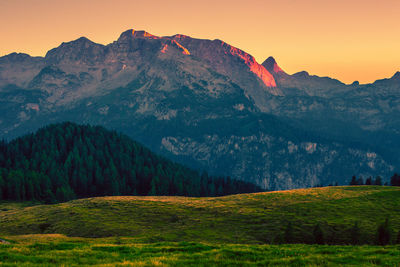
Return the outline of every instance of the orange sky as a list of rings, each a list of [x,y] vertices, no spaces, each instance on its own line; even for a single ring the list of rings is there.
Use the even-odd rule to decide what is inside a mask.
[[[44,55],[46,51],[57,46],[64,41],[70,41],[83,35],[96,42],[106,44],[116,40],[121,32],[131,28],[147,31],[156,35],[172,35],[178,33],[189,35],[196,38],[221,39],[252,54],[260,64],[270,55],[274,56],[282,68],[289,73],[306,70],[311,74],[336,78],[348,83],[357,80],[364,83],[392,76],[396,71],[400,71],[400,0],[337,0],[333,1],[317,0],[233,0],[229,1],[221,0],[184,1],[176,0],[139,0],[0,0],[0,56],[13,52],[24,52],[33,55]]]

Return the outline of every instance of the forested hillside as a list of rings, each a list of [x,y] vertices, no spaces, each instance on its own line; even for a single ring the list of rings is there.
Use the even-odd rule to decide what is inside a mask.
[[[193,196],[217,196],[230,194],[261,191],[259,187],[249,183],[232,179],[228,177],[211,177],[204,171],[200,176],[198,172],[154,154],[148,149],[122,134],[96,126],[83,126],[67,122],[48,126],[39,130],[34,134],[30,134],[14,140],[8,143],[4,141],[0,143],[0,199],[15,200],[35,200],[47,202],[60,202],[78,198],[97,196],[118,195],[170,195]]]

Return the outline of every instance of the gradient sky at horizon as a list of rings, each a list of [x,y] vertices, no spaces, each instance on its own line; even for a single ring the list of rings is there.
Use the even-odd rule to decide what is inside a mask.
[[[22,52],[37,56],[44,56],[47,51],[65,42],[85,36],[97,43],[107,44],[117,39],[122,31],[129,29],[145,30],[153,34],[163,36],[181,33],[197,38],[212,39],[220,39],[253,55],[260,64],[269,56],[274,56],[281,68],[290,74],[304,70],[316,75],[333,77],[347,83],[357,80],[364,84],[379,79],[391,77],[396,71],[400,71],[400,0],[338,0],[334,1],[314,0],[249,0],[245,1],[231,0],[214,0],[192,1],[171,0],[167,1],[105,0],[0,0],[0,56],[15,52]]]

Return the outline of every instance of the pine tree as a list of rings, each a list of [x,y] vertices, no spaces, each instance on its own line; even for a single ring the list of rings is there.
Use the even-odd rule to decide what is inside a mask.
[[[357,180],[356,184],[359,185],[364,185],[364,181],[362,176],[360,176]]]
[[[75,198],[75,195],[72,190],[68,185],[60,187],[59,187],[56,192],[56,198],[58,202],[63,202],[71,200]]]
[[[151,188],[148,194],[150,196],[156,196],[157,194],[157,186],[159,182],[158,180],[159,180],[157,176],[153,177],[153,178],[151,182]]]
[[[400,186],[400,177],[396,172],[391,178],[390,183],[392,186]]]
[[[360,240],[360,229],[358,225],[358,224],[357,220],[354,224],[354,225],[351,229],[351,244],[355,245],[359,244]]]
[[[399,230],[397,235],[396,244],[400,244],[400,230]]]
[[[2,174],[0,171],[0,200],[3,200],[3,190],[2,190],[4,186],[5,183],[3,177],[2,178]]]
[[[23,171],[17,170],[15,171],[11,171],[8,176],[8,187],[7,192],[10,199],[17,200],[17,201],[24,200],[25,196],[24,195],[25,192],[23,180],[24,180],[24,176],[22,172]]]
[[[208,174],[206,171],[203,171],[200,178],[201,180],[201,190],[200,195],[203,196],[208,196],[208,193],[210,192],[207,191],[208,187],[208,183],[209,179]]]
[[[286,229],[285,230],[284,237],[285,243],[293,243],[294,239],[292,223],[290,221],[287,225]]]
[[[313,233],[314,237],[314,242],[317,244],[323,244],[325,243],[324,239],[324,235],[321,227],[319,223],[314,227]]]
[[[355,175],[353,175],[351,181],[350,180],[350,185],[357,185],[357,179]]]
[[[382,178],[379,176],[377,176],[375,180],[375,183],[373,184],[381,186],[382,184]]]

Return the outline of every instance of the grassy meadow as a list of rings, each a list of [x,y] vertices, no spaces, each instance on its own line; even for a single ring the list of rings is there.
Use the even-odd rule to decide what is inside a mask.
[[[102,238],[96,239],[67,237],[62,235],[51,234],[47,235],[29,235],[9,237],[10,244],[0,244],[0,264],[7,266],[85,266],[89,265],[110,266],[289,266],[398,266],[400,259],[400,246],[339,246],[294,244],[288,245],[260,245],[238,244],[215,244],[192,242],[166,242],[145,244],[136,242],[131,238]]]
[[[0,204],[0,236],[4,241],[0,243],[0,264],[7,266],[51,266],[95,265],[112,266],[150,266],[154,265],[171,266],[197,266],[267,265],[276,266],[335,266],[339,265],[368,266],[400,266],[400,245],[374,246],[377,226],[389,217],[393,244],[400,229],[400,188],[380,186],[353,186],[349,187],[331,187],[236,195],[212,198],[162,197],[140,197],[136,196],[91,198],[50,205],[28,202],[4,202]],[[303,244],[281,244],[288,222],[292,222],[294,242]],[[313,230],[316,224],[320,224],[326,245],[311,245],[314,241]],[[351,246],[351,229],[357,220],[360,230],[360,246]]]

